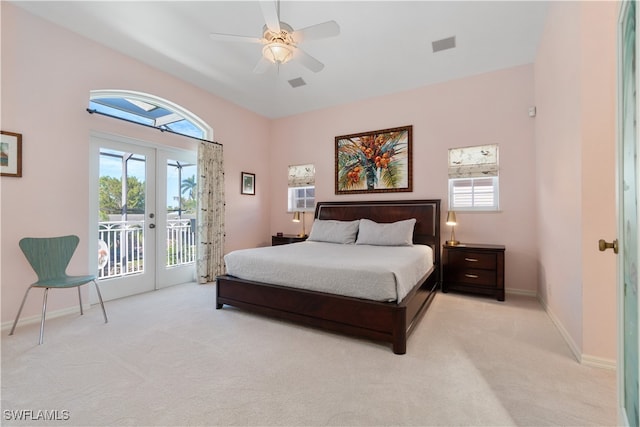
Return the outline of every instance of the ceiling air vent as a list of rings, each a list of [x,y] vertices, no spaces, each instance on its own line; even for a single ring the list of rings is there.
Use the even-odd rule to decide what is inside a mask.
[[[306,85],[306,82],[300,77],[298,78],[292,79],[288,81],[292,88],[295,88]]]
[[[445,50],[455,48],[456,46],[455,36],[454,36],[446,38],[435,41],[432,42],[432,46],[433,52],[434,53]]]

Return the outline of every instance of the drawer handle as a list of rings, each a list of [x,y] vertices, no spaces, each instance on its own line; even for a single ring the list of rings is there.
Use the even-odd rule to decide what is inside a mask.
[[[470,274],[465,274],[465,277],[470,278],[478,279],[476,278],[480,277],[478,275]]]
[[[465,261],[472,262],[478,262],[478,259],[470,258],[465,258]]]

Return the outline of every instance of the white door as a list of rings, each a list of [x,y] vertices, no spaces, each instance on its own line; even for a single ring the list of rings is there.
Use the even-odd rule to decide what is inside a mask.
[[[158,173],[158,194],[157,225],[156,232],[158,236],[156,278],[158,288],[184,283],[196,280],[195,262],[196,256],[195,226],[196,214],[197,154],[193,152],[159,150],[157,167]]]
[[[91,143],[91,154],[96,167],[92,168],[91,211],[96,214],[91,236],[95,238],[98,251],[98,277],[103,298],[109,300],[149,291],[155,289],[156,229],[156,154],[153,148],[132,144],[120,138],[114,139],[93,136]]]
[[[95,239],[95,246],[98,250],[98,276],[103,298],[109,300],[146,292],[170,285],[195,280],[195,225],[191,219],[195,217],[195,153],[169,150],[121,137],[101,134],[92,135],[91,146],[91,196],[92,228],[90,236]],[[92,292],[92,302],[96,302],[96,294]]]
[[[637,59],[638,47],[636,25],[638,13],[636,2],[622,2],[619,24],[618,51],[619,82],[618,87],[618,140],[617,144],[618,158],[618,234],[620,242],[620,250],[618,260],[618,325],[619,347],[618,356],[619,420],[622,425],[639,426],[639,399],[638,376],[639,369],[638,310],[638,272],[639,260],[638,243],[639,239],[638,216],[638,155],[640,154],[637,122],[638,118],[638,98],[636,93],[638,80]]]

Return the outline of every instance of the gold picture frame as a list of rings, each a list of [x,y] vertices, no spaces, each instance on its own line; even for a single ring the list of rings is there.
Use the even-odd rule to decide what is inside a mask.
[[[335,137],[335,194],[379,193],[384,192],[412,192],[412,125]]]

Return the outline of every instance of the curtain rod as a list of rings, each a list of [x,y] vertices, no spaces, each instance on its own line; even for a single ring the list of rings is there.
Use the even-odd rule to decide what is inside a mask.
[[[165,129],[158,127],[138,122],[128,119],[106,113],[98,111],[94,109],[86,108],[86,111],[90,114],[97,114],[116,119],[143,126],[150,128],[159,130],[161,132],[166,132],[185,137],[222,146],[222,144],[218,142],[212,141],[197,137],[184,134],[174,131],[170,129]]]

